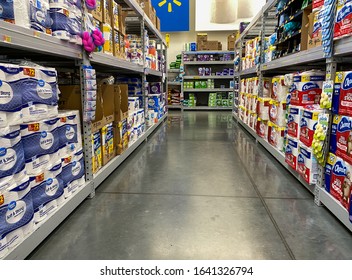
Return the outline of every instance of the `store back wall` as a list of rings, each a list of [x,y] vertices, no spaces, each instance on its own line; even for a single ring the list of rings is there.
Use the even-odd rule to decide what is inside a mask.
[[[195,0],[190,0],[190,32],[176,32],[170,33],[170,46],[168,50],[168,65],[172,61],[176,61],[176,55],[181,53],[183,49],[185,43],[192,42],[196,42],[196,37],[197,33],[201,33],[195,31]],[[223,50],[227,50],[227,36],[233,32],[227,31],[212,31],[210,32],[206,32],[208,35],[208,40],[221,42],[223,46]]]

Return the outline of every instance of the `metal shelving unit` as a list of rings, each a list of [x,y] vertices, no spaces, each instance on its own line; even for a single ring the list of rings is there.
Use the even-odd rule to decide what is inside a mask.
[[[233,61],[184,61],[183,64],[186,65],[233,65]]]
[[[246,69],[241,71],[240,74],[240,76],[244,76],[256,74],[257,72],[257,67],[253,67],[253,68]]]
[[[352,36],[334,41],[331,39],[331,47],[333,50],[333,56],[329,58],[325,58],[322,46],[290,54],[260,65],[258,70],[259,84],[262,85],[262,81],[263,75],[272,76],[285,73],[291,73],[298,70],[307,70],[317,68],[326,68],[327,79],[334,80],[335,73],[339,63],[351,62],[350,56],[352,53]],[[324,205],[352,232],[352,224],[348,213],[345,208],[328,193],[324,190],[324,167],[319,168],[319,179],[317,185],[309,185],[302,179],[300,175],[286,164],[284,155],[271,146],[268,142],[256,135],[256,133],[240,120],[234,111],[233,116],[243,128],[247,131],[276,159],[305,187],[314,195],[314,202],[318,205]],[[275,14],[274,8],[278,0],[269,0],[259,13],[255,17],[236,42],[236,46],[241,49],[246,39],[251,39],[262,34],[261,43],[263,45],[265,36],[271,35],[274,31],[272,28],[272,23],[277,24],[278,20]],[[256,75],[255,69],[248,69],[235,74],[237,77]],[[302,14],[302,11],[297,11],[290,19],[294,18]],[[263,59],[265,55],[262,48],[260,58]],[[290,0],[286,6],[290,6],[295,0]]]
[[[167,72],[170,73],[180,73],[180,69],[168,69]]]
[[[179,86],[183,85],[182,84],[181,82],[168,82],[168,85]]]
[[[183,79],[186,80],[197,80],[208,79],[221,80],[232,79],[235,77],[233,76],[220,76],[214,75],[211,75],[207,76],[184,76]]]
[[[197,54],[195,55],[200,54],[230,54],[234,55],[236,53],[233,51],[226,51],[228,50],[223,51],[219,51],[213,50],[215,51],[185,51],[182,53],[188,55]]]
[[[184,92],[208,92],[206,93],[211,92],[232,92],[233,90],[233,88],[216,88],[212,89],[206,88],[198,88],[194,89],[184,89]]]
[[[165,119],[166,119],[167,115],[166,113],[159,121],[158,123],[148,128],[146,132],[134,143],[121,155],[117,156],[101,169],[97,174],[93,175],[94,179],[94,188],[98,188],[105,179],[113,172],[142,144],[159,126]]]
[[[60,67],[64,69],[75,70],[80,70],[81,74],[81,80],[82,94],[84,94],[82,67],[84,65],[93,65],[97,72],[112,73],[141,76],[145,81],[148,75],[154,76],[153,80],[166,77],[166,73],[144,68],[144,66],[136,64],[102,53],[93,53],[89,58],[82,47],[36,31],[2,21],[0,21],[0,41],[2,61],[5,61],[13,57],[18,60],[24,58],[53,67]],[[95,194],[95,188],[108,176],[144,141],[153,133],[167,117],[167,113],[159,122],[151,127],[123,154],[104,167],[97,176],[93,176],[91,166],[91,123],[82,122],[83,128],[82,137],[85,141],[84,149],[86,168],[86,184],[78,190],[70,197],[47,218],[36,226],[35,231],[28,236],[19,244],[8,252],[4,259],[24,259],[42,242],[46,239],[53,230],[58,226],[88,197],[93,198]],[[135,0],[118,0],[118,3],[123,3],[124,7],[129,7],[133,9],[142,20],[139,21],[139,34],[143,34],[144,27],[154,34],[157,39],[160,46],[159,52],[166,56],[165,42],[161,34],[145,15],[143,11]],[[163,85],[162,92],[166,91]]]
[[[184,107],[184,110],[187,111],[231,111],[232,109],[232,107],[217,107],[201,106],[197,106],[195,107]]]

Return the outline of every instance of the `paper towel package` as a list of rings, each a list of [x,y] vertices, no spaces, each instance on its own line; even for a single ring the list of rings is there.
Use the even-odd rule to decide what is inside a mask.
[[[302,111],[302,116],[300,122],[300,136],[299,138],[302,143],[308,147],[312,146],[313,139],[317,124],[318,124],[318,120],[319,114],[323,111],[321,110],[319,105],[315,105],[310,106],[306,106]]]
[[[268,98],[270,98],[272,94],[272,82],[270,78],[263,78],[263,97]]]
[[[64,184],[61,178],[62,166],[61,160],[52,166],[48,173],[51,175],[46,175],[34,176],[30,178],[31,182],[31,189],[33,201],[34,215],[34,222],[38,223],[42,221],[52,212],[60,205],[64,202]]]
[[[337,9],[335,18],[334,29],[334,37],[335,39],[347,36],[351,34],[352,32],[352,4],[350,0],[338,0],[337,3]]]
[[[79,111],[60,111],[58,117],[59,118],[58,127],[60,142],[60,157],[63,158],[75,152],[76,152],[82,148],[82,139],[80,127]]]
[[[303,72],[299,74],[294,75],[294,82],[291,99],[291,105],[301,106],[308,105],[319,104],[320,100],[320,95],[321,97],[323,83],[325,79],[325,73],[320,71],[306,71],[308,72]]]
[[[29,175],[37,175],[43,172],[45,168],[48,169],[52,162],[57,162],[58,159],[60,159],[59,153],[60,141],[58,126],[59,118],[55,118],[46,120],[35,123],[29,123],[21,125],[21,133],[24,152],[26,166],[26,170]]]
[[[327,159],[327,163],[325,169],[325,189],[348,210],[350,206],[351,201],[350,200],[351,193],[352,175],[352,166],[342,159],[338,157],[332,153],[330,153]]]
[[[258,98],[257,101],[257,107],[256,112],[259,118],[260,118],[263,120],[269,120],[269,112],[270,102],[270,98]]]
[[[92,169],[93,174],[94,174],[101,169],[102,165],[102,150],[101,139],[101,135],[100,131],[98,131],[92,134],[92,153],[93,151],[92,160]]]
[[[341,115],[352,116],[352,71],[347,71],[349,72],[337,72],[336,74],[334,90],[333,101],[333,107],[332,109],[333,113]]]
[[[301,176],[307,183],[311,185],[316,183],[317,182],[318,174],[318,163],[316,159],[313,154],[312,150],[304,145],[304,144],[300,143],[299,146],[299,151],[297,163],[297,170]]]
[[[286,103],[282,102],[277,102],[273,100],[270,100],[269,111],[269,117],[270,121],[277,125],[277,126],[282,127],[286,126]]]
[[[281,102],[286,102],[289,89],[285,84],[284,79],[285,81],[285,76],[277,76],[272,78],[272,87],[271,98],[276,101]]]
[[[3,186],[9,184],[22,178],[26,175],[25,165],[25,161],[23,145],[19,126],[13,126],[11,127],[1,128],[0,133],[0,184]]]
[[[301,117],[302,107],[299,107],[290,105],[289,109],[288,110],[287,125],[288,135],[290,136],[298,139],[299,138],[300,130],[300,121]]]
[[[127,129],[130,130],[134,127],[135,118],[134,116],[134,112],[129,112],[129,114],[127,120]]]
[[[52,22],[51,29],[52,27],[52,34],[53,36],[63,40],[68,41],[70,40],[69,25],[70,24],[68,6],[65,2],[66,1],[59,1],[57,2],[51,2],[50,5],[50,15]]]
[[[285,127],[280,127],[273,123],[269,121],[268,124],[268,142],[279,151],[283,151],[284,149],[284,141],[285,131]]]
[[[77,191],[77,189],[83,186],[85,181],[85,172],[84,161],[83,150],[81,150],[71,156],[71,161],[67,162],[63,162],[61,177],[63,181],[64,189],[64,194],[65,198],[67,198]]]
[[[4,256],[10,248],[14,247],[23,240],[23,238],[34,230],[33,216],[34,216],[32,197],[29,178],[25,178],[22,182],[18,183],[13,182],[11,186],[7,188],[1,188],[0,213],[0,257]]]
[[[258,136],[264,139],[268,139],[268,121],[263,120],[259,118],[258,118],[256,131]]]
[[[22,117],[22,90],[23,86],[21,81],[24,77],[22,69],[19,66],[10,64],[0,64],[0,127],[6,127],[6,126],[19,124],[23,122]]]
[[[23,110],[22,108],[24,122],[36,121],[40,119],[48,118],[57,116],[58,112],[58,96],[57,77],[57,73],[54,68],[34,67],[22,67],[25,78],[24,80],[20,81],[20,87],[17,89],[22,93]]]
[[[297,139],[289,137],[287,137],[287,142],[285,152],[285,161],[289,166],[295,170],[297,170],[297,163],[299,151],[298,143],[299,143]]]

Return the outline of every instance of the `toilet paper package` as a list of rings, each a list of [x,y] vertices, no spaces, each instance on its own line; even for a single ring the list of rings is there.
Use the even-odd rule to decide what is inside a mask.
[[[320,71],[315,71],[311,70],[313,71],[309,71],[294,75],[294,82],[291,99],[291,105],[301,106],[308,105],[319,104],[322,91],[323,83],[325,79],[325,73]]]
[[[82,139],[80,127],[79,111],[60,111],[58,116],[59,120],[58,125],[58,131],[60,144],[60,157],[63,158],[75,152],[76,152],[82,148]]]
[[[348,210],[351,203],[350,199],[351,195],[352,171],[352,166],[345,161],[334,154],[330,153],[328,157],[327,162],[325,169],[325,189]]]
[[[251,129],[256,130],[257,122],[257,114],[253,113],[251,113],[249,118],[250,118],[249,124],[250,128],[253,128]]]
[[[277,76],[272,78],[272,91],[271,98],[276,101],[279,102],[286,102],[289,89],[285,84],[285,76]]]
[[[352,119],[351,117],[335,115],[333,118],[333,120],[330,143],[331,149],[329,149],[339,157],[346,161],[347,163],[352,164]]]
[[[268,121],[258,118],[257,123],[256,131],[258,136],[262,138],[267,140],[268,138]]]
[[[26,173],[25,166],[25,161],[23,145],[19,126],[13,126],[11,127],[1,128],[0,133],[0,185],[4,186],[8,186],[13,182],[19,180],[24,177]]]
[[[270,98],[263,98],[259,97],[257,100],[257,105],[256,112],[259,118],[260,118],[263,120],[269,120],[269,112],[270,102]]]
[[[334,90],[333,101],[333,107],[332,109],[333,113],[341,115],[352,116],[352,71],[347,71],[349,72],[337,72],[336,74]]]
[[[139,108],[139,98],[137,97],[128,97],[128,109],[129,113],[132,113],[138,110]]]
[[[42,0],[38,0],[34,1],[29,1],[29,17],[31,30],[32,29],[48,34],[52,34],[52,20],[50,16],[49,9],[49,5],[48,1]]]
[[[302,116],[300,122],[300,136],[299,138],[302,143],[308,147],[312,146],[313,139],[317,124],[318,124],[318,119],[319,115],[322,111],[319,105],[313,105],[311,106],[305,106],[302,111]]]
[[[58,112],[58,97],[57,74],[56,70],[54,68],[36,67],[27,67],[23,66],[24,80],[19,81],[17,90],[19,90],[22,94],[23,110],[22,108],[24,122],[36,121],[40,119],[48,118],[57,116]]]
[[[269,104],[269,117],[270,121],[280,127],[282,127],[286,126],[286,102],[277,102],[273,100],[270,100]]]
[[[68,5],[64,2],[66,1],[60,1],[56,2],[51,2],[50,5],[50,15],[52,22],[52,34],[53,36],[63,40],[68,41],[70,40],[70,34],[69,29],[70,29],[69,25],[70,25]]]
[[[297,170],[297,163],[299,151],[298,140],[294,138],[290,137],[287,137],[287,142],[285,152],[285,161],[292,169]]]
[[[149,94],[148,97],[149,98],[148,103],[148,109],[151,110],[155,110],[153,111],[158,112],[160,110],[161,104],[160,100],[161,96],[160,94]]]
[[[300,123],[301,117],[302,107],[294,106],[290,105],[288,110],[287,125],[288,135],[294,138],[297,138],[297,140],[300,136]]]
[[[23,122],[22,117],[22,89],[21,80],[25,78],[22,70],[20,66],[9,64],[0,64],[0,127],[5,127],[11,125],[15,125],[19,124]]]
[[[317,182],[318,174],[318,163],[316,159],[313,154],[312,150],[304,145],[304,144],[300,143],[299,146],[299,151],[297,163],[298,164],[297,169],[297,170],[301,176],[307,183],[311,185],[316,183]]]
[[[252,85],[253,91],[252,89],[253,95],[258,96],[259,94],[259,79],[258,77],[254,77],[252,80]]]
[[[38,223],[42,221],[48,217],[56,208],[64,202],[64,186],[63,181],[61,178],[62,168],[62,164],[60,159],[57,163],[55,163],[51,169],[39,176],[34,176],[30,178],[31,184],[31,189],[33,201],[34,215],[34,222]]]
[[[130,130],[135,126],[134,121],[135,123],[135,117],[134,112],[129,112],[129,114],[127,120],[127,129]]]
[[[273,123],[269,121],[268,124],[268,142],[279,151],[283,151],[284,149],[284,141],[285,131],[285,127],[280,127]]]
[[[82,44],[82,40],[80,36],[82,28],[82,12],[75,6],[70,4],[69,9],[68,27],[69,37],[69,41],[76,44],[80,45]]]
[[[248,93],[247,88],[247,79],[241,79],[240,89],[241,93]]]
[[[59,118],[54,118],[52,119],[46,120],[35,123],[29,123],[21,125],[21,133],[25,159],[26,166],[26,170],[29,175],[35,175],[39,174],[43,172],[45,168],[48,169],[52,163],[57,161],[60,157],[59,152],[60,143],[60,139],[58,127]]]
[[[84,161],[83,150],[81,150],[71,156],[70,160],[64,161],[63,162],[61,177],[64,187],[64,194],[65,198],[67,198],[77,191],[77,189],[84,185],[85,179],[85,172]]]
[[[272,80],[269,78],[263,78],[263,97],[266,98],[270,98],[272,94]]]
[[[335,18],[334,29],[334,39],[336,39],[350,35],[352,32],[352,4],[350,0],[337,0],[337,9]]]
[[[161,94],[161,83],[159,82],[150,82],[149,85],[149,93],[152,94]]]
[[[22,241],[25,236],[33,232],[34,228],[33,218],[34,214],[33,208],[32,195],[30,186],[29,177],[18,183],[14,182],[13,181],[10,187],[2,188],[0,184],[0,257],[3,257],[9,251],[7,250],[14,247]]]

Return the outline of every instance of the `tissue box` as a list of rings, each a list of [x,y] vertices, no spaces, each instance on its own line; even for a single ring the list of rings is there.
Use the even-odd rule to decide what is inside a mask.
[[[285,152],[285,161],[289,166],[295,170],[297,170],[297,163],[299,151],[298,143],[297,139],[291,138],[292,137],[287,137],[287,142]]]
[[[103,166],[107,164],[111,159],[115,157],[114,138],[114,128],[113,123],[106,124],[101,130],[102,153],[102,160]]]
[[[318,164],[316,159],[313,155],[313,154],[312,150],[301,143],[299,147],[298,163],[297,170],[301,176],[307,183],[311,185],[316,183],[317,182],[318,174]]]

